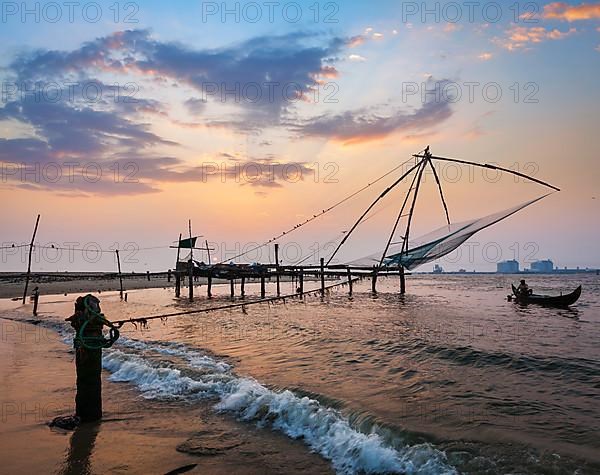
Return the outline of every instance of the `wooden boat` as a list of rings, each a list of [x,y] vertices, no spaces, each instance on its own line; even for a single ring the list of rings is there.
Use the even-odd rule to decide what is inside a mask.
[[[526,304],[531,303],[550,306],[565,307],[574,304],[580,297],[583,288],[580,285],[574,292],[567,294],[558,296],[536,295],[538,294],[524,295],[520,295],[514,285],[512,285],[512,289],[514,296],[514,300],[517,302]]]

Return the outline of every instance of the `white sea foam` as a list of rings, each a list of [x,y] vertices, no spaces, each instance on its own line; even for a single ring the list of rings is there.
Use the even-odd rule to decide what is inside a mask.
[[[119,343],[137,354],[115,350],[105,352],[102,365],[112,373],[110,380],[132,383],[137,386],[146,398],[179,398],[190,400],[201,398],[219,398],[216,409],[235,413],[241,420],[251,421],[280,431],[293,438],[301,438],[313,450],[332,462],[333,466],[338,473],[358,473],[456,474],[455,469],[448,465],[444,453],[427,444],[403,447],[399,449],[387,446],[381,436],[376,433],[365,434],[355,430],[341,413],[307,397],[300,397],[289,391],[272,391],[253,379],[235,376],[228,364],[190,349],[181,344],[147,343],[138,340],[124,339]],[[193,370],[188,375],[173,365],[142,356],[138,353],[150,352],[183,358]]]

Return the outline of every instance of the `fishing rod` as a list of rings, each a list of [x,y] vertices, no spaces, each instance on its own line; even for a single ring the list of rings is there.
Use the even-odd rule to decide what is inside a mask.
[[[111,324],[120,329],[124,324],[129,323],[134,324],[139,323],[143,325],[152,320],[173,318],[173,317],[213,312],[216,311],[233,309],[253,305],[273,302],[275,301],[295,298],[330,290],[337,287],[347,285],[348,281],[333,284],[325,287],[307,291],[302,293],[297,293],[251,301],[206,308],[152,316],[132,318],[123,320],[111,321]],[[363,277],[356,277],[349,280],[353,282],[360,280]]]

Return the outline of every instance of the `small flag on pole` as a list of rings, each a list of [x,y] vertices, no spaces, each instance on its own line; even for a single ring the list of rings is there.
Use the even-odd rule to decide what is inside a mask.
[[[194,238],[183,239],[179,241],[179,247],[183,249],[191,249],[195,247],[195,245],[197,237],[192,237]]]

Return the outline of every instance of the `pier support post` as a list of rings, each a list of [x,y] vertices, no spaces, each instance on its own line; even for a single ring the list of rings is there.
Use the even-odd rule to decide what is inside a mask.
[[[325,292],[325,282],[324,263],[324,258],[321,258],[320,261],[320,270],[321,290],[321,295],[324,296]]]
[[[265,277],[263,274],[261,277],[261,298],[265,298],[266,293],[265,284]]]
[[[212,276],[213,275],[209,274],[207,280],[207,296],[210,300],[212,297]]]
[[[300,269],[299,280],[299,294],[302,295],[303,295],[304,291],[304,273],[303,269]]]
[[[377,266],[373,266],[372,281],[372,291],[373,293],[377,293],[376,289],[377,279]]]
[[[240,295],[243,300],[245,297],[245,277],[241,277],[241,284]]]
[[[406,293],[406,288],[405,275],[403,266],[401,266],[399,267],[400,271],[400,294],[403,295]]]
[[[275,251],[276,271],[276,288],[278,298],[281,294],[280,287],[280,279],[279,258],[279,244],[275,244]]]
[[[194,291],[193,284],[194,286],[193,277],[193,262],[190,258],[188,272],[188,277],[189,283],[188,281],[189,287],[189,301],[193,303],[194,297]]]
[[[181,277],[179,272],[176,272],[175,275],[175,295],[178,299],[180,297],[181,289]]]
[[[235,294],[235,283],[234,279],[231,279],[230,282],[230,295],[232,300],[234,300]]]
[[[171,272],[172,272],[170,268],[168,271],[168,276],[167,274],[168,280],[169,284],[171,281]]]
[[[350,268],[347,268],[348,283],[349,289],[349,295],[352,296],[353,292],[353,287],[352,274]]]

